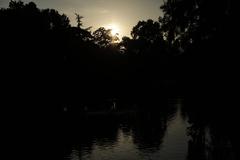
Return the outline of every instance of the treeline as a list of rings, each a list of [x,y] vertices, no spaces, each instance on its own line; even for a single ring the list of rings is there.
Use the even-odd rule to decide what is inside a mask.
[[[191,125],[189,133],[192,137],[190,144],[191,150],[188,159],[205,159],[205,149],[212,149],[213,153],[222,152],[229,143],[236,153],[237,150],[239,135],[237,131],[238,113],[237,109],[239,85],[238,70],[239,66],[237,54],[238,30],[231,0],[168,0],[161,7],[164,14],[158,21],[149,20],[138,22],[131,32],[131,37],[123,37],[120,42],[117,36],[112,36],[110,29],[100,28],[92,32],[90,28],[83,28],[81,15],[76,14],[77,26],[71,26],[68,17],[52,9],[40,9],[32,2],[24,4],[20,1],[10,1],[9,7],[0,9],[0,42],[2,71],[1,76],[1,83],[3,87],[2,105],[1,109],[11,110],[7,120],[14,121],[10,127],[17,126],[23,131],[23,125],[33,121],[36,115],[31,110],[40,115],[41,124],[44,118],[52,130],[52,126],[45,116],[51,110],[56,111],[56,106],[59,110],[61,105],[71,105],[82,106],[90,102],[96,102],[100,99],[110,98],[117,98],[136,99],[144,102],[145,107],[156,107],[160,100],[159,95],[173,94],[177,91],[183,92],[186,96],[184,102],[184,109]],[[214,147],[210,148],[205,144],[206,128],[210,129],[212,136],[218,137],[212,141]],[[202,156],[197,156],[196,152],[201,152]],[[51,118],[55,119],[54,115],[50,114]],[[14,128],[13,135],[18,130]],[[225,141],[220,141],[223,136]],[[38,127],[43,125],[34,124]],[[221,144],[222,148],[218,149]]]
[[[235,70],[232,61],[233,50],[236,42],[233,39],[234,32],[233,25],[231,4],[231,0],[217,1],[197,0],[193,1],[183,0],[177,1],[173,0],[169,0],[161,6],[164,14],[158,21],[149,20],[145,21],[140,21],[133,28],[131,32],[131,37],[123,37],[121,42],[117,36],[112,36],[111,31],[102,27],[92,32],[91,27],[83,29],[82,22],[83,17],[77,14],[76,15],[77,26],[71,26],[68,17],[53,9],[40,9],[32,2],[24,4],[22,1],[10,1],[8,8],[1,8],[0,13],[1,52],[9,80],[12,84],[9,87],[19,87],[18,91],[21,92],[27,89],[29,93],[36,92],[52,95],[58,97],[62,100],[71,101],[92,97],[143,96],[152,96],[158,93],[172,92],[173,89],[178,90],[183,88],[189,92],[196,90],[210,89],[210,92],[220,89],[219,85],[223,86],[223,77],[229,77],[234,76],[229,73]]]

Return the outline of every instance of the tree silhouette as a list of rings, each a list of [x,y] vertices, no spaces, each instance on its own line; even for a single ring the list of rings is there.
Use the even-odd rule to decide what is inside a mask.
[[[100,27],[100,28],[93,32],[94,39],[95,43],[101,47],[108,47],[113,41],[114,40],[111,34],[111,29],[105,29],[104,27]]]
[[[21,1],[15,1],[11,0],[9,3],[9,8],[12,9],[16,9],[14,10],[19,9],[25,8],[24,7],[24,3]]]
[[[47,22],[44,22],[48,25],[48,29],[53,30],[57,30],[66,29],[70,27],[70,22],[67,16],[63,14],[64,15],[60,15],[58,12],[58,11],[51,9],[46,9],[42,11],[43,19]]]
[[[83,24],[82,23],[82,18],[83,18],[85,17],[78,15],[80,14],[75,13],[77,22],[77,27],[80,28],[81,28]]]
[[[235,49],[238,47],[236,37],[238,29],[235,28],[231,0],[218,1],[214,0],[167,0],[162,7],[164,14],[157,22],[153,20],[140,21],[132,28],[131,37],[125,37],[119,42],[118,34],[112,35],[111,30],[101,27],[92,33],[90,28],[83,28],[82,16],[75,14],[77,26],[71,26],[69,18],[65,14],[61,14],[55,9],[39,9],[34,2],[26,3],[19,1],[10,1],[9,7],[0,9],[0,40],[3,69],[6,74],[2,76],[7,82],[1,83],[7,87],[5,94],[11,94],[9,101],[11,113],[20,110],[16,114],[22,118],[27,113],[24,109],[28,111],[36,110],[36,113],[44,113],[58,110],[60,105],[68,106],[74,116],[84,115],[88,106],[92,106],[93,110],[101,109],[107,106],[102,100],[118,97],[131,101],[137,100],[143,103],[140,108],[156,109],[161,108],[162,104],[154,103],[166,95],[182,94],[186,97],[190,97],[193,102],[186,110],[190,125],[188,132],[190,137],[189,146],[189,159],[208,159],[205,151],[212,152],[210,159],[219,159],[231,156],[231,151],[236,149],[238,145],[237,141],[239,134],[235,132],[238,120],[237,104],[238,96],[231,89],[238,90],[239,79],[237,76],[239,65]],[[166,115],[159,115],[151,111],[150,114],[144,112],[138,123],[144,126],[133,128],[134,142],[140,147],[148,145],[158,150],[160,146],[166,127]],[[209,146],[206,145],[206,127],[212,140]],[[116,140],[117,127],[110,139]],[[199,98],[207,100],[199,103]],[[230,149],[226,147],[230,143]],[[223,152],[228,155],[219,154]],[[162,113],[167,113],[164,109]],[[159,126],[159,122],[164,125]]]
[[[228,18],[231,12],[230,9],[230,4],[231,4],[229,0],[225,0],[220,2],[214,0],[210,2],[205,0],[197,0],[193,1],[183,0],[177,1],[173,0],[169,0],[160,8],[164,11],[164,16],[159,18],[160,23],[162,23],[164,31],[170,45],[175,45],[173,44],[179,43],[183,49],[187,49],[190,46],[197,45],[201,45],[202,42],[211,40],[217,36],[221,35],[219,31],[223,33],[221,30],[223,26],[228,24]]]
[[[135,26],[133,28],[131,32],[131,35],[134,40],[144,40],[150,43],[153,43],[160,38],[162,38],[160,24],[158,22],[154,22],[154,21],[150,19],[146,21],[141,21]]]

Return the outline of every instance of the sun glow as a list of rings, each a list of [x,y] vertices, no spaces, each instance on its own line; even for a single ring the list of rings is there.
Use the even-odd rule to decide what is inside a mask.
[[[113,37],[114,36],[118,34],[119,36],[120,32],[120,29],[118,25],[113,23],[106,26],[107,29],[111,29],[111,33]]]

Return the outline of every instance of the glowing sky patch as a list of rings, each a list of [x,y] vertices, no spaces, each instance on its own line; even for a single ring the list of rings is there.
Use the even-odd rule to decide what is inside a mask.
[[[160,7],[163,3],[163,0],[21,0],[24,2],[28,2],[32,1],[36,3],[38,7],[42,9],[46,8],[50,8],[57,9],[61,13],[65,13],[70,19],[72,25],[76,25],[75,16],[75,12],[84,17],[83,22],[84,27],[88,27],[92,26],[93,30],[113,23],[119,26],[114,28],[112,33],[121,32],[118,34],[129,36],[132,28],[136,25],[138,21],[143,20],[152,19],[157,20],[162,14]],[[0,0],[0,7],[7,7],[10,0]]]

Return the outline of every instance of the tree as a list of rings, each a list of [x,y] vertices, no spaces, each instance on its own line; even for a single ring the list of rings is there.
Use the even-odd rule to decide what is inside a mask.
[[[82,26],[82,19],[85,17],[78,15],[80,14],[75,13],[77,22],[77,28],[81,28]]]
[[[217,36],[221,35],[223,27],[227,30],[226,24],[229,24],[231,4],[231,0],[225,0],[220,2],[216,0],[209,1],[207,0],[169,0],[160,8],[164,11],[164,16],[159,18],[159,21],[162,25],[163,30],[166,38],[169,43],[169,46],[173,47],[177,46],[182,48],[184,50],[192,46],[196,46],[204,42],[208,41]]]
[[[46,24],[48,29],[52,29],[52,30],[56,29],[57,30],[66,29],[70,28],[70,21],[68,17],[64,14],[60,15],[57,10],[51,9],[45,9],[41,11],[42,17],[43,15],[43,20],[45,21],[45,25]]]
[[[11,0],[9,3],[9,9],[20,9],[24,8],[25,5],[24,4],[22,1],[15,1]]]
[[[146,21],[139,21],[137,25],[133,27],[132,32],[131,30],[131,35],[134,40],[143,40],[150,43],[153,43],[158,40],[162,38],[160,24],[158,22],[154,22],[154,21],[150,19]]]
[[[71,27],[71,29],[70,29],[72,37],[76,38],[77,41],[90,42],[94,41],[93,40],[93,36],[91,35],[91,31],[90,31],[92,27],[89,27],[85,29],[81,27],[83,26],[82,22],[83,16],[78,15],[80,14],[75,13],[76,17],[77,25],[77,27]]]
[[[165,40],[164,40],[162,31],[160,23],[150,19],[146,21],[139,21],[137,25],[133,27],[132,31],[131,32],[132,39],[131,39],[128,37],[123,37],[122,41],[120,44],[125,51],[126,52],[128,52],[128,54],[141,54],[148,55],[157,53],[161,52],[162,54],[165,47]]]
[[[126,52],[131,50],[131,40],[132,42],[131,38],[130,38],[126,36],[124,36],[123,38],[122,36],[122,41],[119,43],[121,51],[124,53],[126,53]]]
[[[105,29],[104,27],[100,27],[100,28],[93,32],[94,42],[99,46],[105,48],[109,46],[110,46],[111,43],[114,42],[114,38],[111,34],[111,30],[109,29]]]

